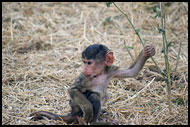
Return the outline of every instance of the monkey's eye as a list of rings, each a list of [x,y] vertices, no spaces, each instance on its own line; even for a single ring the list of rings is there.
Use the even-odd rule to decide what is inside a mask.
[[[85,64],[88,62],[84,61],[82,62]]]
[[[92,63],[93,62],[88,62],[88,65],[91,65]]]

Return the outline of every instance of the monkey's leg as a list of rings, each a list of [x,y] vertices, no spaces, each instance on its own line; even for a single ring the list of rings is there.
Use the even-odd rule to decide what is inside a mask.
[[[88,98],[91,103],[92,103],[93,107],[93,112],[94,116],[92,122],[95,123],[99,115],[101,108],[100,98],[101,100],[100,95],[100,94],[96,92],[92,92]]]
[[[83,113],[84,118],[85,122],[91,122],[93,119],[93,107],[91,103],[87,98],[86,96],[76,89],[70,89],[69,92],[70,96],[75,103],[80,107]]]
[[[76,119],[70,114],[64,116],[55,114],[50,112],[44,111],[38,111],[40,112],[35,112],[30,115],[30,117],[33,116],[33,118],[32,118],[34,121],[43,119],[43,117],[48,117],[46,118],[56,120],[65,121],[67,123],[71,123]]]
[[[93,122],[92,120],[91,125],[116,125],[119,123],[115,122],[111,122],[97,121],[98,118],[101,110],[101,98],[99,93],[95,92],[90,92],[90,95],[86,95],[88,96],[88,100],[92,103],[93,107],[94,115]]]

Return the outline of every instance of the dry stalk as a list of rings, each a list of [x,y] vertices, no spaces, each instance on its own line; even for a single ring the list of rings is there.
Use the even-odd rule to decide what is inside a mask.
[[[135,98],[143,91],[149,86],[151,85],[155,78],[155,76],[144,88],[139,91],[134,95],[126,100],[124,101],[129,101]],[[127,95],[128,94],[124,94],[110,101],[108,104],[110,104],[118,100],[119,99],[120,99]]]

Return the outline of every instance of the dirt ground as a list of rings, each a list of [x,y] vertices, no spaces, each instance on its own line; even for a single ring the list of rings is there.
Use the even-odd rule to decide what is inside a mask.
[[[128,67],[133,62],[132,58],[136,58],[138,54],[143,48],[128,21],[113,5],[107,7],[105,2],[99,3],[25,3],[2,3],[2,125],[32,125],[36,124],[55,125],[64,125],[67,123],[51,120],[31,121],[29,115],[34,112],[42,110],[52,112],[58,114],[67,114],[70,110],[67,90],[72,84],[75,78],[79,75],[82,66],[81,57],[81,53],[89,44],[100,43],[106,45],[114,52],[115,59],[114,64],[120,66]],[[155,66],[151,59],[148,60],[142,70],[136,78],[118,79],[113,79],[108,86],[109,100],[103,107],[105,111],[101,113],[100,120],[116,122],[121,125],[163,125],[188,125],[188,3],[180,2],[182,3],[166,3],[166,31],[168,42],[172,42],[169,48],[169,58],[171,71],[173,78],[173,83],[171,89],[172,113],[169,115],[167,96],[167,87],[160,74],[150,68]],[[136,28],[140,28],[140,34],[145,44],[149,44],[154,46],[157,54],[153,57],[161,69],[165,70],[165,62],[163,53],[161,53],[162,49],[162,37],[157,28],[161,23],[161,18],[154,18],[155,14],[152,8],[159,5],[159,3],[116,3],[130,18]],[[181,52],[179,56],[179,61],[176,72],[175,70],[180,42],[181,44]],[[154,77],[156,78],[148,87],[146,87]],[[132,49],[126,47],[134,47]],[[129,54],[130,51],[132,57]],[[136,95],[136,97],[130,98]]]

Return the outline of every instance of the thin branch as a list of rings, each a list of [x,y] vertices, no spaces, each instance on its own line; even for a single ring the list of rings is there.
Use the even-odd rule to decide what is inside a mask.
[[[178,52],[176,65],[174,71],[175,72],[176,72],[178,64],[179,58],[180,55],[182,42],[180,42],[180,44]]]
[[[170,73],[170,69],[168,57],[168,44],[166,36],[166,31],[165,27],[166,29],[165,18],[165,9],[166,8],[162,7],[162,3],[160,1],[161,16],[161,23],[162,27],[161,25],[163,31],[162,33],[163,41],[164,55],[166,68],[167,78],[168,79],[164,78],[166,79],[167,89],[168,105],[169,105],[168,110],[169,108],[169,113],[170,115],[172,111],[171,110],[172,108],[171,105],[172,107],[171,102],[171,84]]]
[[[151,85],[155,78],[155,76],[146,86],[135,94],[131,97],[125,100],[127,101],[131,100],[135,98],[143,91],[149,86]],[[124,94],[110,101],[108,104],[110,104],[116,101],[121,98],[122,98],[128,94]]]
[[[136,30],[134,26],[128,17],[128,15],[123,12],[113,1],[114,6],[126,17],[133,29],[140,40],[140,41],[143,46],[144,48],[145,46],[143,42],[137,29]],[[151,58],[153,62],[156,66],[160,72],[163,76],[164,78],[165,76],[164,72],[160,69],[160,68],[153,58],[151,56]]]
[[[128,48],[126,47],[126,43],[124,39],[124,45],[127,50],[127,51],[129,54],[132,60],[133,62],[134,60],[134,59]]]

